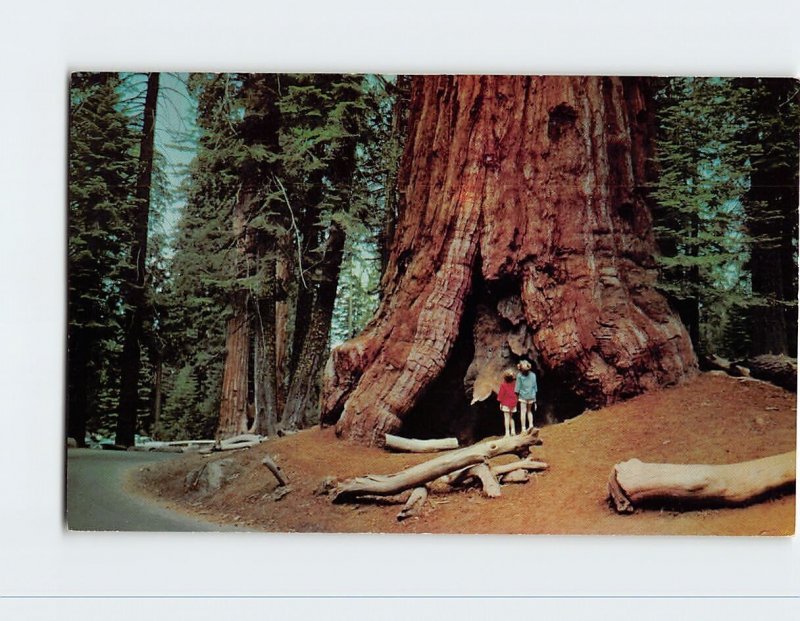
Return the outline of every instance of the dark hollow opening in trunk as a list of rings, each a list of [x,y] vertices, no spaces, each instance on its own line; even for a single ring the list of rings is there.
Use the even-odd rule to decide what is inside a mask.
[[[414,407],[405,417],[400,434],[405,437],[421,439],[448,437],[456,437],[461,445],[469,444],[475,441],[474,431],[479,420],[479,408],[470,405],[464,390],[464,377],[474,355],[474,347],[472,335],[476,306],[473,293],[466,301],[457,337],[445,368],[417,401]]]
[[[481,277],[480,261],[478,259],[470,295],[466,301],[458,335],[445,368],[421,396],[411,411],[406,415],[400,434],[405,437],[421,439],[456,437],[461,445],[470,444],[487,437],[502,435],[504,431],[503,417],[495,393],[475,404],[470,404],[471,394],[465,394],[464,380],[475,354],[474,330],[480,307],[492,309],[509,304],[510,297],[519,295],[520,286],[518,280],[510,276],[487,284]],[[586,407],[585,401],[572,390],[566,380],[555,371],[544,370],[534,351],[519,356],[505,343],[497,356],[508,361],[507,368],[514,368],[523,357],[531,362],[536,373],[538,386],[537,409],[534,414],[534,424],[539,427],[564,421],[582,413]],[[500,329],[510,335],[525,329],[523,324],[515,326],[499,314]],[[517,431],[521,428],[519,406],[514,418]]]

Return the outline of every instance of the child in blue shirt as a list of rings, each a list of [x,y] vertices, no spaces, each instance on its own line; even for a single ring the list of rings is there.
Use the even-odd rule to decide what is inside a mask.
[[[519,399],[522,433],[533,427],[533,413],[536,408],[536,397],[538,389],[536,374],[531,369],[531,364],[526,360],[522,360],[517,366],[520,372],[516,377],[515,392]]]

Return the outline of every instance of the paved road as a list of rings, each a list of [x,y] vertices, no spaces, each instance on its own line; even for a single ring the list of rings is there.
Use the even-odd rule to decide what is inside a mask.
[[[124,474],[128,470],[146,464],[176,458],[176,454],[114,451],[91,449],[68,449],[67,454],[67,485],[66,498],[67,522],[69,530],[156,531],[244,531],[242,528],[228,527],[197,519],[166,509],[151,501],[126,492],[123,485]]]

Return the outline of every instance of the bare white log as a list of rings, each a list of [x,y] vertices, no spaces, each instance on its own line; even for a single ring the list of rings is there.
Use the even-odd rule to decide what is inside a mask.
[[[401,521],[414,516],[418,515],[428,496],[428,490],[426,486],[421,486],[414,489],[403,507],[397,516],[397,520]]]
[[[467,472],[470,475],[475,477],[480,480],[483,492],[487,497],[492,498],[499,497],[501,493],[500,485],[497,479],[491,471],[488,465],[484,462],[471,467]]]
[[[220,444],[223,448],[229,446],[239,446],[243,444],[246,444],[250,446],[262,442],[265,438],[262,436],[255,434],[242,434],[240,435],[221,440]]]
[[[671,501],[695,506],[722,505],[740,505],[759,500],[774,491],[790,485],[795,481],[796,451],[785,453],[751,461],[721,465],[692,464],[688,465],[648,463],[633,459],[615,465],[609,477],[608,490],[618,512],[627,513],[634,511],[636,506],[649,501]]]
[[[250,448],[254,446],[258,446],[261,442],[261,440],[254,440],[250,441],[242,441],[231,444],[220,443],[214,446],[201,449],[196,452],[203,454],[209,454],[224,451],[230,451]],[[180,449],[185,453],[186,449]]]
[[[262,464],[266,466],[270,470],[277,480],[280,486],[288,486],[288,479],[283,472],[280,466],[267,454],[262,460]]]
[[[535,428],[519,435],[484,441],[468,447],[447,452],[437,457],[392,475],[369,475],[344,481],[337,488],[333,501],[340,502],[366,495],[392,495],[409,488],[418,487],[449,473],[484,462],[492,457],[509,453],[516,453],[527,449],[537,441],[539,430]]]
[[[396,451],[403,452],[425,453],[430,452],[437,452],[445,450],[457,449],[459,447],[457,438],[446,438],[425,440],[411,439],[389,434],[385,434],[385,448]]]
[[[515,470],[534,471],[543,471],[550,467],[547,463],[530,459],[523,459],[506,464],[490,466],[492,473],[496,476],[500,476]]]
[[[503,475],[501,481],[503,484],[512,483],[528,483],[530,476],[526,470],[522,469],[517,469],[509,472]]]

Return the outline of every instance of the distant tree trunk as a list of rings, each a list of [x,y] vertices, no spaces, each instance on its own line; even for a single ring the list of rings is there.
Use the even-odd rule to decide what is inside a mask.
[[[139,385],[141,366],[141,346],[145,308],[146,267],[149,217],[154,155],[155,124],[159,84],[159,72],[148,74],[139,162],[139,171],[136,188],[131,259],[134,271],[126,284],[126,301],[127,307],[124,325],[124,336],[120,367],[121,383],[116,434],[116,445],[133,446],[137,423],[137,413],[139,405]]]
[[[251,370],[251,335],[250,292],[244,288],[238,288],[231,293],[231,316],[227,321],[225,356],[219,416],[216,434],[218,440],[245,433],[248,428],[248,392]],[[248,212],[252,199],[249,189],[243,188],[234,208],[232,222],[234,238],[236,242],[236,271],[238,277],[247,276],[251,260],[252,240],[248,235],[246,227]]]
[[[275,308],[275,336],[276,350],[275,355],[277,402],[277,411],[282,412],[285,404],[286,392],[285,386],[286,378],[288,335],[287,327],[289,315],[289,304],[287,298],[287,291],[290,274],[286,258],[279,255],[276,265],[276,272],[277,288]]]
[[[413,419],[433,420],[438,409],[469,396],[478,383],[499,385],[501,369],[523,357],[532,360],[541,378],[540,394],[555,386],[582,404],[593,408],[679,381],[696,370],[696,359],[684,327],[654,286],[657,273],[650,211],[646,203],[646,187],[651,180],[652,116],[642,82],[638,79],[558,77],[435,76],[413,78],[409,126],[400,178],[401,213],[390,255],[382,304],[362,334],[335,349],[326,368],[322,408],[323,420],[335,422],[338,436],[369,444],[382,444],[384,433],[401,433]],[[434,383],[447,376],[462,394],[415,409]]]
[[[264,278],[261,287],[261,295],[257,303],[254,320],[256,329],[256,361],[255,386],[257,407],[253,429],[254,433],[267,436],[275,435],[278,415],[276,345],[276,264],[273,248],[267,248],[272,257],[268,257]]]
[[[69,357],[68,366],[68,383],[69,387],[67,409],[67,436],[75,439],[79,446],[85,446],[86,424],[88,413],[89,394],[95,390],[91,387],[92,381],[98,375],[90,368],[88,345],[91,337],[79,328],[74,328],[69,331],[68,352]]]
[[[316,248],[320,242],[321,231],[319,225],[319,205],[322,200],[323,182],[322,172],[318,171],[311,176],[299,227],[303,240],[303,250],[301,258],[305,269],[309,262],[320,257]],[[294,325],[292,337],[292,344],[288,368],[288,374],[291,381],[297,369],[310,320],[315,291],[314,287],[315,283],[308,277],[301,278],[299,273],[296,279],[298,286],[294,307]]]
[[[398,209],[399,204],[397,183],[399,164],[399,158],[396,154],[400,151],[405,140],[407,129],[408,99],[410,84],[410,76],[404,75],[398,75],[396,85],[396,96],[392,112],[388,165],[388,169],[385,180],[385,200],[386,212],[382,228],[378,237],[378,244],[381,262],[381,275],[385,274],[388,264],[390,248],[399,214]]]
[[[250,350],[250,315],[248,311],[248,293],[240,290],[234,294],[232,301],[232,314],[227,324],[226,347],[219,418],[216,436],[217,441],[247,432],[248,381]]]
[[[344,250],[345,232],[338,223],[334,222],[329,227],[321,282],[319,284],[298,361],[298,365],[292,378],[281,422],[282,429],[295,429],[302,426],[308,419],[309,412],[317,412],[320,374],[327,348],[338,283],[338,278]]]
[[[797,309],[794,305],[797,299],[797,271],[795,242],[798,228],[798,130],[796,121],[792,121],[792,106],[798,106],[797,82],[791,79],[743,79],[744,84],[754,92],[755,129],[747,136],[751,144],[763,145],[764,154],[755,158],[746,200],[749,231],[756,240],[751,249],[752,292],[762,300],[753,310],[751,355],[772,354],[796,354]]]
[[[156,361],[153,386],[153,421],[151,435],[157,439],[160,434],[160,429],[162,398],[161,394],[162,390],[163,361],[160,354]]]
[[[295,429],[303,425],[309,418],[310,413],[318,414],[318,403],[320,375],[328,347],[329,337],[346,237],[346,233],[338,221],[332,220],[328,228],[324,252],[321,262],[320,276],[306,332],[296,367],[292,376],[281,423],[282,429]],[[342,141],[333,160],[329,177],[330,187],[328,200],[343,210],[349,208],[356,162],[356,146],[355,137]]]

